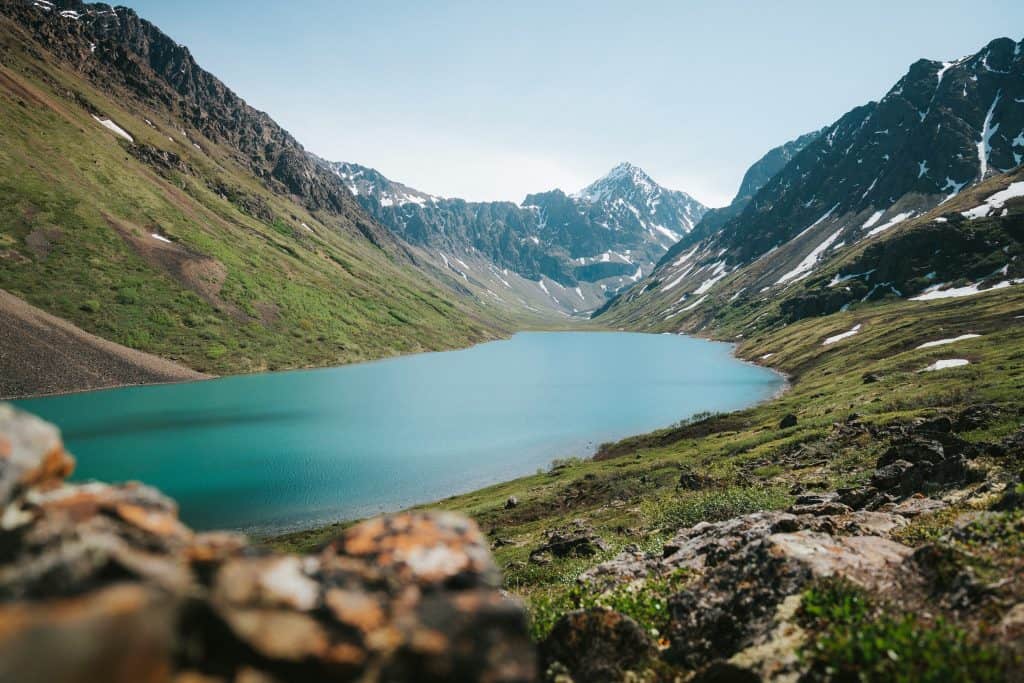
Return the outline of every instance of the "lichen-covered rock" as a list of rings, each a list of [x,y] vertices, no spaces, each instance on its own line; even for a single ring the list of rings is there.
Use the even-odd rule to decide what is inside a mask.
[[[632,619],[613,610],[598,607],[590,609],[574,611],[564,615],[556,622],[549,635],[540,646],[542,661],[546,670],[552,673],[563,671],[575,681],[593,683],[610,683],[622,681],[627,672],[636,671],[644,667],[654,652],[653,645],[643,629]]]
[[[52,425],[38,418],[16,411],[10,404],[0,404],[0,505],[7,505],[17,493],[30,487],[43,487],[60,482],[73,471],[74,461],[64,449],[58,430]]]
[[[594,532],[593,528],[586,524],[581,520],[576,520],[573,524],[565,528],[548,530],[546,534],[546,542],[530,552],[530,562],[543,563],[553,557],[590,557],[607,548],[607,544]]]
[[[582,579],[602,586],[654,576],[663,576],[683,568],[697,577],[669,601],[670,619],[668,660],[689,669],[699,669],[716,660],[727,659],[756,643],[772,630],[774,615],[785,598],[799,593],[813,579],[838,576],[877,591],[895,584],[903,564],[913,550],[885,536],[908,523],[899,515],[860,511],[841,515],[794,514],[786,512],[760,512],[716,523],[702,523],[679,532],[664,548],[661,555],[627,552],[584,573]]]
[[[318,554],[304,557],[278,555],[249,545],[243,537],[228,533],[196,534],[179,521],[175,503],[146,485],[66,484],[60,480],[71,468],[56,428],[0,404],[0,477],[5,495],[0,523],[0,680],[22,683],[204,681],[529,681],[536,679],[537,664],[523,606],[499,590],[500,575],[474,522],[452,513],[405,513],[374,519],[351,527]]]

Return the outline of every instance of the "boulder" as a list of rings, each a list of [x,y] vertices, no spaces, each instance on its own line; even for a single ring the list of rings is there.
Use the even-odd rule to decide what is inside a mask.
[[[519,502],[516,496],[510,496],[506,501],[504,507],[506,509],[512,509],[518,506]]]
[[[568,673],[574,681],[600,683],[617,683],[625,679],[627,672],[635,672],[644,667],[655,651],[645,631],[632,619],[613,610],[598,607],[566,613],[556,622],[549,635],[540,645],[541,660],[546,671]]]
[[[798,421],[797,416],[791,413],[785,415],[781,420],[779,424],[779,429],[786,429],[797,426]]]
[[[543,563],[547,557],[589,557],[607,549],[607,544],[595,533],[593,529],[579,520],[564,528],[546,531],[546,542],[530,552],[530,562]]]
[[[580,579],[600,587],[653,576],[664,576],[681,569],[690,571],[695,579],[669,601],[670,618],[668,659],[676,665],[696,670],[720,659],[726,659],[755,644],[757,637],[771,631],[775,612],[783,600],[802,591],[812,579],[839,576],[876,591],[896,584],[903,563],[913,550],[886,537],[890,531],[906,525],[906,518],[884,513],[860,512],[841,515],[799,515],[783,512],[759,512],[716,523],[702,523],[679,531],[665,546],[661,555],[627,552],[584,573]]]

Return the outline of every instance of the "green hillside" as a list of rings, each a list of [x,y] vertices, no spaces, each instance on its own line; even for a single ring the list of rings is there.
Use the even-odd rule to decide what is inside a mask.
[[[220,374],[351,362],[395,354],[455,347],[495,337],[500,331],[490,317],[484,317],[469,297],[457,294],[443,274],[430,275],[414,267],[415,255],[350,226],[354,219],[328,210],[310,212],[298,201],[271,190],[240,163],[238,151],[210,141],[154,104],[113,86],[99,90],[92,82],[44,50],[7,17],[0,18],[0,220],[0,287],[103,338],[182,362],[195,369]],[[114,121],[134,142],[103,126],[96,118]]]

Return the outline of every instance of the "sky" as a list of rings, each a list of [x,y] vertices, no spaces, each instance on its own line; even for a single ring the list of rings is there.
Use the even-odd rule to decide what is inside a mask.
[[[664,186],[687,192],[711,207],[729,203],[747,167],[770,148],[832,122],[852,107],[881,98],[917,58],[950,59],[974,52],[995,37],[1024,38],[1024,3],[1019,0],[859,0],[855,2],[746,1],[546,2],[347,1],[121,0],[191,50],[197,61],[254,106],[269,113],[311,151],[327,159],[370,165],[392,179],[433,194],[476,200],[522,200],[527,193],[557,188],[574,192],[625,160],[638,165]]]

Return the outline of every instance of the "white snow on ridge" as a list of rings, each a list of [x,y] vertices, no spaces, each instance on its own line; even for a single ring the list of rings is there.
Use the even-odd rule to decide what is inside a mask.
[[[703,282],[693,293],[697,295],[701,295],[707,292],[719,281],[725,277],[728,273],[726,269],[726,265],[724,261],[720,261],[714,264],[714,268],[712,272],[712,276]]]
[[[885,210],[879,210],[872,214],[868,219],[862,226],[862,228],[869,228],[876,224],[881,219],[885,212]]]
[[[922,372],[926,372],[937,371],[946,369],[966,366],[970,364],[970,361],[966,359],[945,359],[936,361],[921,371]]]
[[[661,225],[653,224],[652,228],[670,239],[675,243],[681,240],[682,236],[675,232]]]
[[[538,282],[538,284],[541,290],[543,290],[546,294],[550,295],[550,293],[545,284],[542,278]]]
[[[707,296],[701,296],[695,301],[691,304],[683,308],[680,312],[684,312],[692,310],[698,306],[706,300]]]
[[[134,143],[134,138],[126,131],[111,120],[109,119],[103,119],[93,114],[93,118],[104,127],[130,142]]]
[[[992,122],[995,109],[1001,98],[1001,89],[996,95],[987,113],[983,123],[981,138],[977,144],[978,155],[979,159],[979,181],[984,179],[988,171],[988,161],[991,150],[991,137],[995,134],[999,127],[997,122],[993,127]]]
[[[842,232],[842,228],[827,238],[806,256],[795,268],[781,276],[775,284],[783,284],[792,281],[798,281],[810,275],[822,254],[832,246],[838,239]]]
[[[683,265],[687,261],[695,254],[699,247],[699,245],[694,247],[688,252],[677,259],[673,264],[673,266],[678,267]]]
[[[916,211],[909,211],[898,214],[885,223],[872,229],[867,233],[866,237],[870,237],[885,231],[906,220],[916,215]]]
[[[668,284],[663,287],[662,290],[663,292],[667,292],[678,286],[685,277],[689,272],[689,269]]]
[[[823,215],[806,228],[792,239],[797,239],[802,236],[821,223],[831,216],[832,213],[839,207],[839,203],[837,203]]]
[[[856,324],[851,330],[827,338],[823,341],[822,346],[827,346],[858,334],[862,327],[862,324]]]
[[[951,338],[938,340],[921,344],[915,349],[926,349],[950,344],[962,341],[981,337],[982,335],[970,333]]]
[[[988,216],[994,210],[998,210],[1003,208],[1006,202],[1013,198],[1024,197],[1024,181],[1019,181],[1010,184],[1007,188],[988,197],[983,204],[961,214],[971,220]]]
[[[173,242],[169,239],[161,235],[156,233],[151,233],[151,237],[159,241],[164,242],[169,244]]]
[[[980,282],[962,287],[949,289],[941,289],[946,283],[935,285],[928,288],[920,295],[916,297],[912,297],[910,301],[927,301],[951,298],[959,298],[1002,289],[1015,285],[1024,283],[1024,279],[1009,280],[1002,281],[985,290],[980,290]]]

